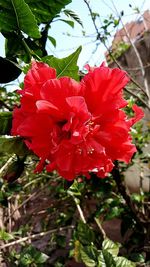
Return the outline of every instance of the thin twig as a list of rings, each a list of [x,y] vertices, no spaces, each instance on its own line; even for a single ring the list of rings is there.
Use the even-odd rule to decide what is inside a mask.
[[[49,182],[45,184],[43,188],[41,188],[37,191],[35,192],[26,199],[24,199],[26,200],[22,202],[17,208],[18,209],[14,209],[12,213],[11,212],[10,216],[5,219],[4,223],[6,223],[8,221],[9,217],[12,217],[14,213],[22,207],[33,198],[37,197],[35,198],[37,198],[41,192],[42,191],[46,188],[47,188],[48,184],[49,184]]]
[[[79,204],[77,199],[73,196],[72,196],[74,200],[78,211],[81,219],[83,223],[86,223],[86,220],[80,205]]]
[[[103,239],[105,239],[106,238],[106,234],[103,228],[102,227],[102,226],[99,219],[95,217],[94,219],[102,235]]]
[[[115,9],[117,14],[119,17],[124,30],[133,49],[138,60],[142,75],[145,89],[146,95],[147,93],[148,101],[148,105],[150,108],[150,93],[148,83],[148,81],[146,77],[145,71],[141,57],[133,41],[130,37],[130,35],[126,27],[123,22],[121,17],[116,7],[116,5],[115,5],[113,0],[111,0],[112,3]]]
[[[133,92],[127,88],[125,86],[124,91],[125,91],[136,98],[149,110],[150,110],[150,108],[146,102],[137,94]]]
[[[13,153],[12,158],[11,156],[8,160],[3,166],[0,170],[0,175],[2,175],[2,173],[6,170],[4,169],[8,169],[7,168],[10,164],[16,157],[15,153],[14,155]]]
[[[16,245],[29,240],[32,239],[33,239],[45,236],[46,235],[51,234],[57,232],[66,230],[70,228],[73,229],[76,227],[72,225],[69,226],[61,227],[57,229],[50,230],[45,232],[43,232],[36,234],[30,235],[26,237],[21,238],[18,240],[13,241],[8,243],[1,246],[0,245],[0,249],[4,249],[4,248]]]
[[[97,26],[94,18],[93,17],[93,13],[91,8],[87,0],[84,0],[84,1],[87,6],[91,16],[92,21],[96,31],[97,35],[97,40],[99,39],[103,44],[107,50],[110,56],[117,66],[118,68],[123,69],[122,67],[115,58],[106,44],[103,39],[102,39]],[[149,99],[149,93],[148,95],[140,84],[138,84],[128,73],[128,75],[130,79],[130,81],[132,81],[137,87],[141,89],[141,90],[148,99]],[[148,106],[146,103],[146,107]],[[145,101],[144,104],[145,106]]]

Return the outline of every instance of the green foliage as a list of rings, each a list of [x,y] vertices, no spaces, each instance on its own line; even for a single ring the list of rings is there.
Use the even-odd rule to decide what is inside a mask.
[[[109,54],[107,57],[107,61],[109,65],[110,64],[114,61],[113,60],[111,56],[112,55],[115,59],[117,59],[122,55],[129,49],[130,45],[130,44],[124,42],[120,42],[116,44],[115,44],[112,50],[112,52],[110,56]]]
[[[48,38],[54,47],[56,47],[56,42],[55,38],[51,37],[53,36],[48,36]]]
[[[7,83],[12,81],[16,79],[21,73],[21,69],[15,62],[11,61],[6,58],[4,58],[0,57],[0,71],[1,69],[0,76],[0,83]]]
[[[29,7],[24,0],[2,0],[0,3],[0,10],[1,14],[0,19],[0,31],[8,32],[17,31],[19,30],[22,31],[27,34],[31,37],[36,38],[40,38],[40,34],[38,28],[37,23],[33,14]]]
[[[75,79],[75,80],[79,80],[78,70],[77,63],[78,58],[82,48],[80,46],[76,51],[67,57],[62,59],[59,59],[53,56],[47,56],[43,58],[42,57],[42,61],[46,63],[50,66],[56,69],[57,73],[57,78],[64,76],[68,76]]]
[[[74,28],[74,22],[70,20],[58,19],[61,21],[65,22],[66,23],[73,28]]]
[[[45,254],[36,249],[31,245],[24,247],[20,253],[18,255],[16,252],[12,251],[11,253],[11,257],[14,261],[15,262],[15,266],[25,267],[26,266],[33,266],[37,267],[41,266],[42,267],[43,265],[43,263],[45,263],[49,257]]]
[[[0,135],[5,135],[10,134],[10,132],[12,125],[12,112],[0,112]]]
[[[64,14],[69,17],[71,18],[78,23],[83,27],[83,24],[81,20],[75,12],[71,10],[66,9],[62,11],[64,12]]]
[[[6,154],[6,153],[10,154],[14,154],[14,153],[18,155],[19,156],[23,156],[29,154],[30,154],[30,153],[26,146],[20,137],[10,137],[12,136],[2,137],[1,135],[0,140],[0,149],[1,153]]]
[[[82,222],[81,220],[78,224],[77,229],[77,238],[83,245],[87,245],[93,243],[95,240],[95,235],[92,228],[90,228],[87,224]]]
[[[53,1],[47,0],[39,1],[41,0],[26,0],[26,2],[29,6],[31,10],[35,16],[37,20],[38,23],[48,23],[52,21],[54,17],[55,17],[60,13],[61,9],[65,7],[67,4],[71,3],[71,0],[57,0]]]
[[[96,267],[94,266],[103,267],[136,267],[135,263],[132,262],[123,257],[118,256],[119,250],[119,244],[113,242],[107,238],[103,241],[101,250],[99,250],[94,246],[93,242],[89,243],[91,242],[85,244],[82,240],[80,242],[76,241],[75,245],[74,254],[77,261],[81,261],[88,267]],[[88,237],[87,235],[87,239],[88,241]]]
[[[15,238],[14,237],[12,234],[8,233],[3,230],[0,230],[0,239],[5,241],[9,241]]]

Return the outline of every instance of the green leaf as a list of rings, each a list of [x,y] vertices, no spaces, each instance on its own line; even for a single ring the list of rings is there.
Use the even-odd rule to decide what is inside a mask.
[[[57,78],[64,76],[68,76],[72,78],[73,78],[78,81],[79,79],[78,70],[77,61],[82,48],[80,46],[76,51],[67,57],[65,58],[60,59],[56,58],[53,56],[47,56],[42,58],[42,61],[46,63],[50,66],[56,69],[57,73]]]
[[[14,239],[14,236],[12,234],[8,233],[3,230],[0,230],[0,239],[6,241],[8,241]]]
[[[94,243],[95,237],[95,235],[92,229],[86,224],[81,221],[79,221],[77,229],[77,237],[80,242],[85,245],[90,245],[93,241]]]
[[[95,267],[96,265],[96,263],[94,259],[92,259],[93,255],[92,256],[93,252],[91,250],[91,249],[92,248],[88,247],[89,248],[81,246],[80,249],[80,255],[83,262],[87,267]]]
[[[98,259],[98,267],[116,267],[116,264],[114,259],[111,253],[110,254],[107,250],[103,250],[99,256]]]
[[[134,253],[130,254],[130,259],[134,261],[134,262],[143,263],[145,262],[145,260],[144,256],[140,253]]]
[[[18,31],[18,30],[22,31],[30,36],[30,37],[35,38],[40,38],[40,34],[35,17],[34,16],[28,5],[26,4],[24,0],[1,0],[0,3],[0,15],[1,13],[0,20],[0,31],[10,32],[14,31]]]
[[[5,206],[3,207],[8,207],[8,203],[7,194],[1,190],[0,191],[0,205]],[[1,238],[0,237],[0,239],[1,239]]]
[[[0,149],[1,153],[16,154],[19,156],[23,156],[29,154],[30,154],[30,152],[27,148],[23,141],[20,137],[2,136],[0,138]]]
[[[117,257],[115,258],[116,266],[117,267],[135,267],[136,265],[136,264],[127,259],[123,257]]]
[[[75,179],[72,185],[71,185],[67,191],[67,193],[71,196],[76,197],[80,197],[82,193],[83,192],[81,192],[84,187],[84,183],[80,183],[76,180]]]
[[[39,23],[50,23],[53,19],[54,18],[60,13],[61,9],[65,7],[67,4],[71,3],[71,0],[57,0],[53,1],[49,0],[26,0],[26,2],[30,7],[38,22]]]
[[[61,21],[65,22],[66,23],[73,28],[74,28],[74,22],[70,20],[58,19]]]
[[[18,266],[31,266],[29,265],[33,263],[37,264],[41,264],[45,262],[46,262],[49,257],[45,254],[39,251],[34,247],[31,245],[29,246],[24,248],[22,252],[20,254],[20,262],[19,260],[20,265]]]
[[[118,243],[114,243],[114,242],[107,238],[103,241],[102,245],[102,249],[106,250],[112,254],[112,255],[117,256],[119,251],[119,247]]]
[[[0,57],[0,83],[7,83],[14,80],[20,75],[22,71],[21,70],[16,63],[6,58]]]
[[[12,125],[12,112],[0,112],[0,135],[3,135],[10,134],[10,132]]]
[[[83,27],[83,23],[82,22],[78,16],[74,11],[68,9],[64,9],[66,10],[63,10],[64,14],[67,16],[72,18],[73,19]]]
[[[53,36],[48,36],[48,38],[53,45],[55,48],[56,46],[56,42],[55,38],[51,37]]]
[[[136,266],[135,263],[134,263],[123,257],[118,257],[114,256],[107,250],[103,249],[98,258],[98,267],[134,267]]]

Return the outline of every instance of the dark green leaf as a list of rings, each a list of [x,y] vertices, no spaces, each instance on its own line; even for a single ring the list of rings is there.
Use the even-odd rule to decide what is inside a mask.
[[[60,13],[61,9],[65,7],[67,4],[71,3],[71,0],[57,0],[53,1],[49,0],[26,0],[27,5],[28,4],[36,18],[39,24],[40,23],[47,23],[52,21],[54,17],[55,17]]]
[[[56,58],[53,56],[47,56],[43,58],[42,57],[42,61],[46,63],[50,66],[56,69],[58,78],[64,76],[68,76],[72,78],[73,78],[78,81],[79,79],[78,70],[77,61],[82,48],[80,46],[76,51],[67,57],[65,58],[60,59]]]
[[[13,137],[9,136],[5,137],[1,136],[3,137],[0,137],[0,149],[1,153],[16,154],[19,156],[23,156],[29,154],[30,154],[30,152],[27,148],[23,141],[20,137]]]
[[[138,253],[133,253],[130,255],[130,259],[135,262],[142,263],[146,262],[145,261],[144,256],[142,254]]]
[[[7,180],[7,182],[11,182],[10,183],[15,181],[16,180],[20,177],[24,170],[24,168],[25,164],[24,166],[25,157],[21,158],[17,157],[8,167],[4,174],[2,178],[5,180]]]
[[[109,211],[107,214],[106,213],[105,220],[111,220],[111,219],[119,217],[123,210],[123,209],[117,206],[115,207],[110,207]]]
[[[94,259],[92,259],[92,252],[89,246],[88,248],[81,246],[80,248],[80,252],[81,258],[84,264],[88,267],[95,267],[96,265],[96,263]]]
[[[0,135],[3,135],[10,134],[10,132],[12,125],[12,113],[10,112],[0,112]]]
[[[0,57],[0,83],[7,83],[14,80],[20,75],[22,71],[15,63],[11,61],[6,58],[4,58]]]
[[[34,38],[40,38],[40,33],[38,28],[37,23],[33,14],[29,7],[25,2],[24,0],[1,0],[0,3],[0,15],[1,13],[0,20],[0,31],[2,31],[2,30],[6,32],[17,31],[19,30],[22,31],[27,34],[31,37]]]
[[[102,266],[109,267],[116,267],[116,265],[113,255],[106,250],[103,250],[98,259],[99,263],[98,267],[99,266],[100,267],[100,266],[104,267]]]
[[[1,190],[0,193],[0,205],[5,206],[3,207],[8,207],[8,201],[6,193]]]
[[[20,254],[20,262],[19,260],[20,265],[18,266],[30,266],[30,264],[35,263],[34,265],[35,267],[35,264],[41,264],[45,262],[46,262],[46,261],[49,257],[45,254],[39,251],[34,247],[31,245],[29,246],[24,248],[24,249]]]
[[[65,15],[72,18],[73,19],[83,27],[83,26],[82,22],[78,16],[74,11],[67,9],[66,9],[63,11]]]
[[[93,243],[95,239],[95,235],[92,229],[86,224],[81,221],[80,221],[77,228],[77,237],[80,242],[85,245],[90,245],[92,241]]]
[[[55,38],[51,37],[53,36],[48,36],[48,38],[53,45],[55,48],[56,46],[56,42]]]

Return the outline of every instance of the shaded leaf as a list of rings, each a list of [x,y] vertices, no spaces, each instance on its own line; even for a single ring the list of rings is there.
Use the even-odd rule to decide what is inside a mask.
[[[0,149],[1,153],[16,154],[19,156],[23,156],[29,154],[30,154],[30,152],[26,146],[23,141],[20,137],[2,136],[0,138]]]
[[[81,221],[78,224],[77,231],[77,235],[78,239],[81,243],[85,245],[90,245],[93,241],[94,243],[95,237],[95,235],[92,229],[86,224]]]
[[[7,83],[14,80],[21,74],[22,70],[13,62],[6,58],[4,58],[0,57],[0,83]]]
[[[67,57],[60,59],[56,58],[53,56],[47,56],[42,58],[42,61],[46,63],[50,66],[56,69],[57,73],[57,78],[64,76],[68,76],[75,79],[75,80],[79,80],[78,70],[77,61],[82,48],[80,46],[76,51]]]
[[[56,15],[60,13],[61,9],[65,7],[67,4],[71,3],[71,0],[57,0],[53,1],[49,0],[26,0],[26,2],[30,7],[38,22],[39,23],[46,23],[51,22],[54,17],[56,17]]]
[[[82,246],[81,245],[80,252],[81,258],[84,264],[88,267],[95,267],[97,265],[94,259],[92,259],[92,255],[93,256],[90,250],[90,248],[88,248],[88,249]]]
[[[3,135],[10,134],[10,132],[12,125],[12,112],[0,112],[0,135]]]
[[[1,0],[0,3],[0,15],[1,13],[0,20],[0,31],[2,31],[2,30],[7,32],[16,31],[20,30],[29,35],[30,37],[35,38],[40,38],[40,34],[35,17],[34,16],[28,5],[26,4],[24,0]]]
[[[116,267],[116,265],[113,255],[106,250],[103,250],[99,257],[98,258],[98,267],[111,267],[109,266],[113,267]]]
[[[25,157],[21,158],[17,157],[17,159],[15,160],[9,165],[2,178],[8,182],[11,183],[18,179],[20,177],[24,170],[25,164],[24,165]]]

